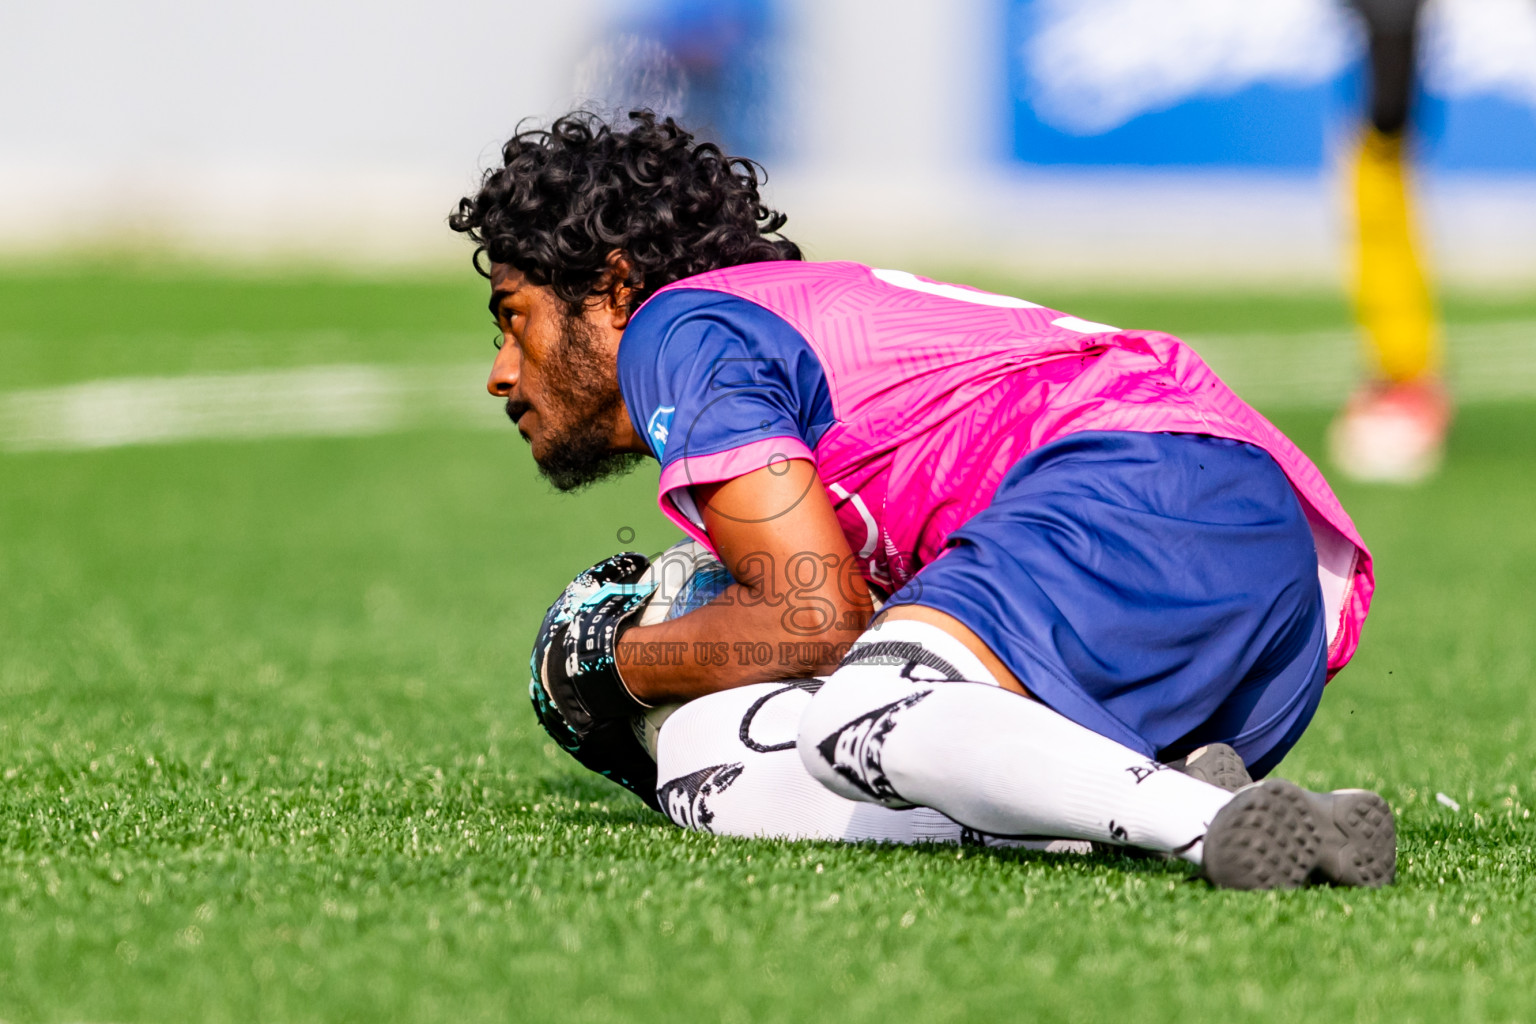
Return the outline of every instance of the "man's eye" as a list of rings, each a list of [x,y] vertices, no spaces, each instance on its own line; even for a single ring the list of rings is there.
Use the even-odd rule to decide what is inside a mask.
[[[492,344],[499,351],[505,343],[508,334],[515,332],[517,315],[515,312],[504,311],[497,319],[497,335]]]

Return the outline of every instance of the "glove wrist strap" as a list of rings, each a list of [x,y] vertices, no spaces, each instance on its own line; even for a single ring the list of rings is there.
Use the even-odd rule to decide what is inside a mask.
[[[582,671],[571,681],[582,703],[595,719],[627,717],[643,713],[653,707],[635,696],[624,681],[618,666],[617,651],[619,637],[633,624],[629,621],[643,608],[647,592],[625,587],[601,598],[595,605],[591,621],[605,623],[607,635],[590,635],[579,639],[578,657]]]

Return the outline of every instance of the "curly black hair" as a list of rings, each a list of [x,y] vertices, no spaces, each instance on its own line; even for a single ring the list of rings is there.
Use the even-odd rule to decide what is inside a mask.
[[[670,117],[660,121],[652,111],[640,110],[629,113],[630,127],[618,128],[583,110],[560,117],[547,129],[520,130],[502,148],[503,166],[486,171],[478,192],[461,200],[447,223],[478,243],[473,259],[477,271],[490,276],[480,257],[517,268],[535,284],[546,285],[575,313],[603,283],[610,253],[619,249],[630,261],[631,309],[667,283],[718,268],[756,262],[803,259],[799,247],[777,233],[788,218],[763,204],[758,187],[767,179],[760,166],[747,158],[726,156],[716,144],[699,143]]]

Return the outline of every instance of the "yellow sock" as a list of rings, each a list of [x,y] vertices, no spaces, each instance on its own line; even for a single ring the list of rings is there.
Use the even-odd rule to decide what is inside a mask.
[[[1406,182],[1403,136],[1383,134],[1367,126],[1360,144],[1355,165],[1354,194],[1357,217],[1356,260],[1356,307],[1370,354],[1385,379],[1394,382],[1411,381],[1440,373],[1442,355],[1439,329],[1425,272],[1417,256]]]

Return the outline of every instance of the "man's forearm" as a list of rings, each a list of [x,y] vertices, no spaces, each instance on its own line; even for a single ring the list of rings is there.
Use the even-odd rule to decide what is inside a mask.
[[[615,649],[621,675],[632,696],[648,704],[671,703],[754,682],[801,678],[831,672],[867,625],[873,612],[870,592],[812,461],[790,458],[722,482],[695,485],[691,490],[713,548],[737,581],[712,603],[660,625],[630,628]]]
[[[867,625],[873,611],[867,600],[837,592],[813,594],[798,600],[782,595],[774,604],[758,588],[733,583],[718,600],[668,622],[626,630],[615,649],[623,682],[637,699],[652,705],[688,700],[709,693],[757,682],[799,678],[831,672]]]

